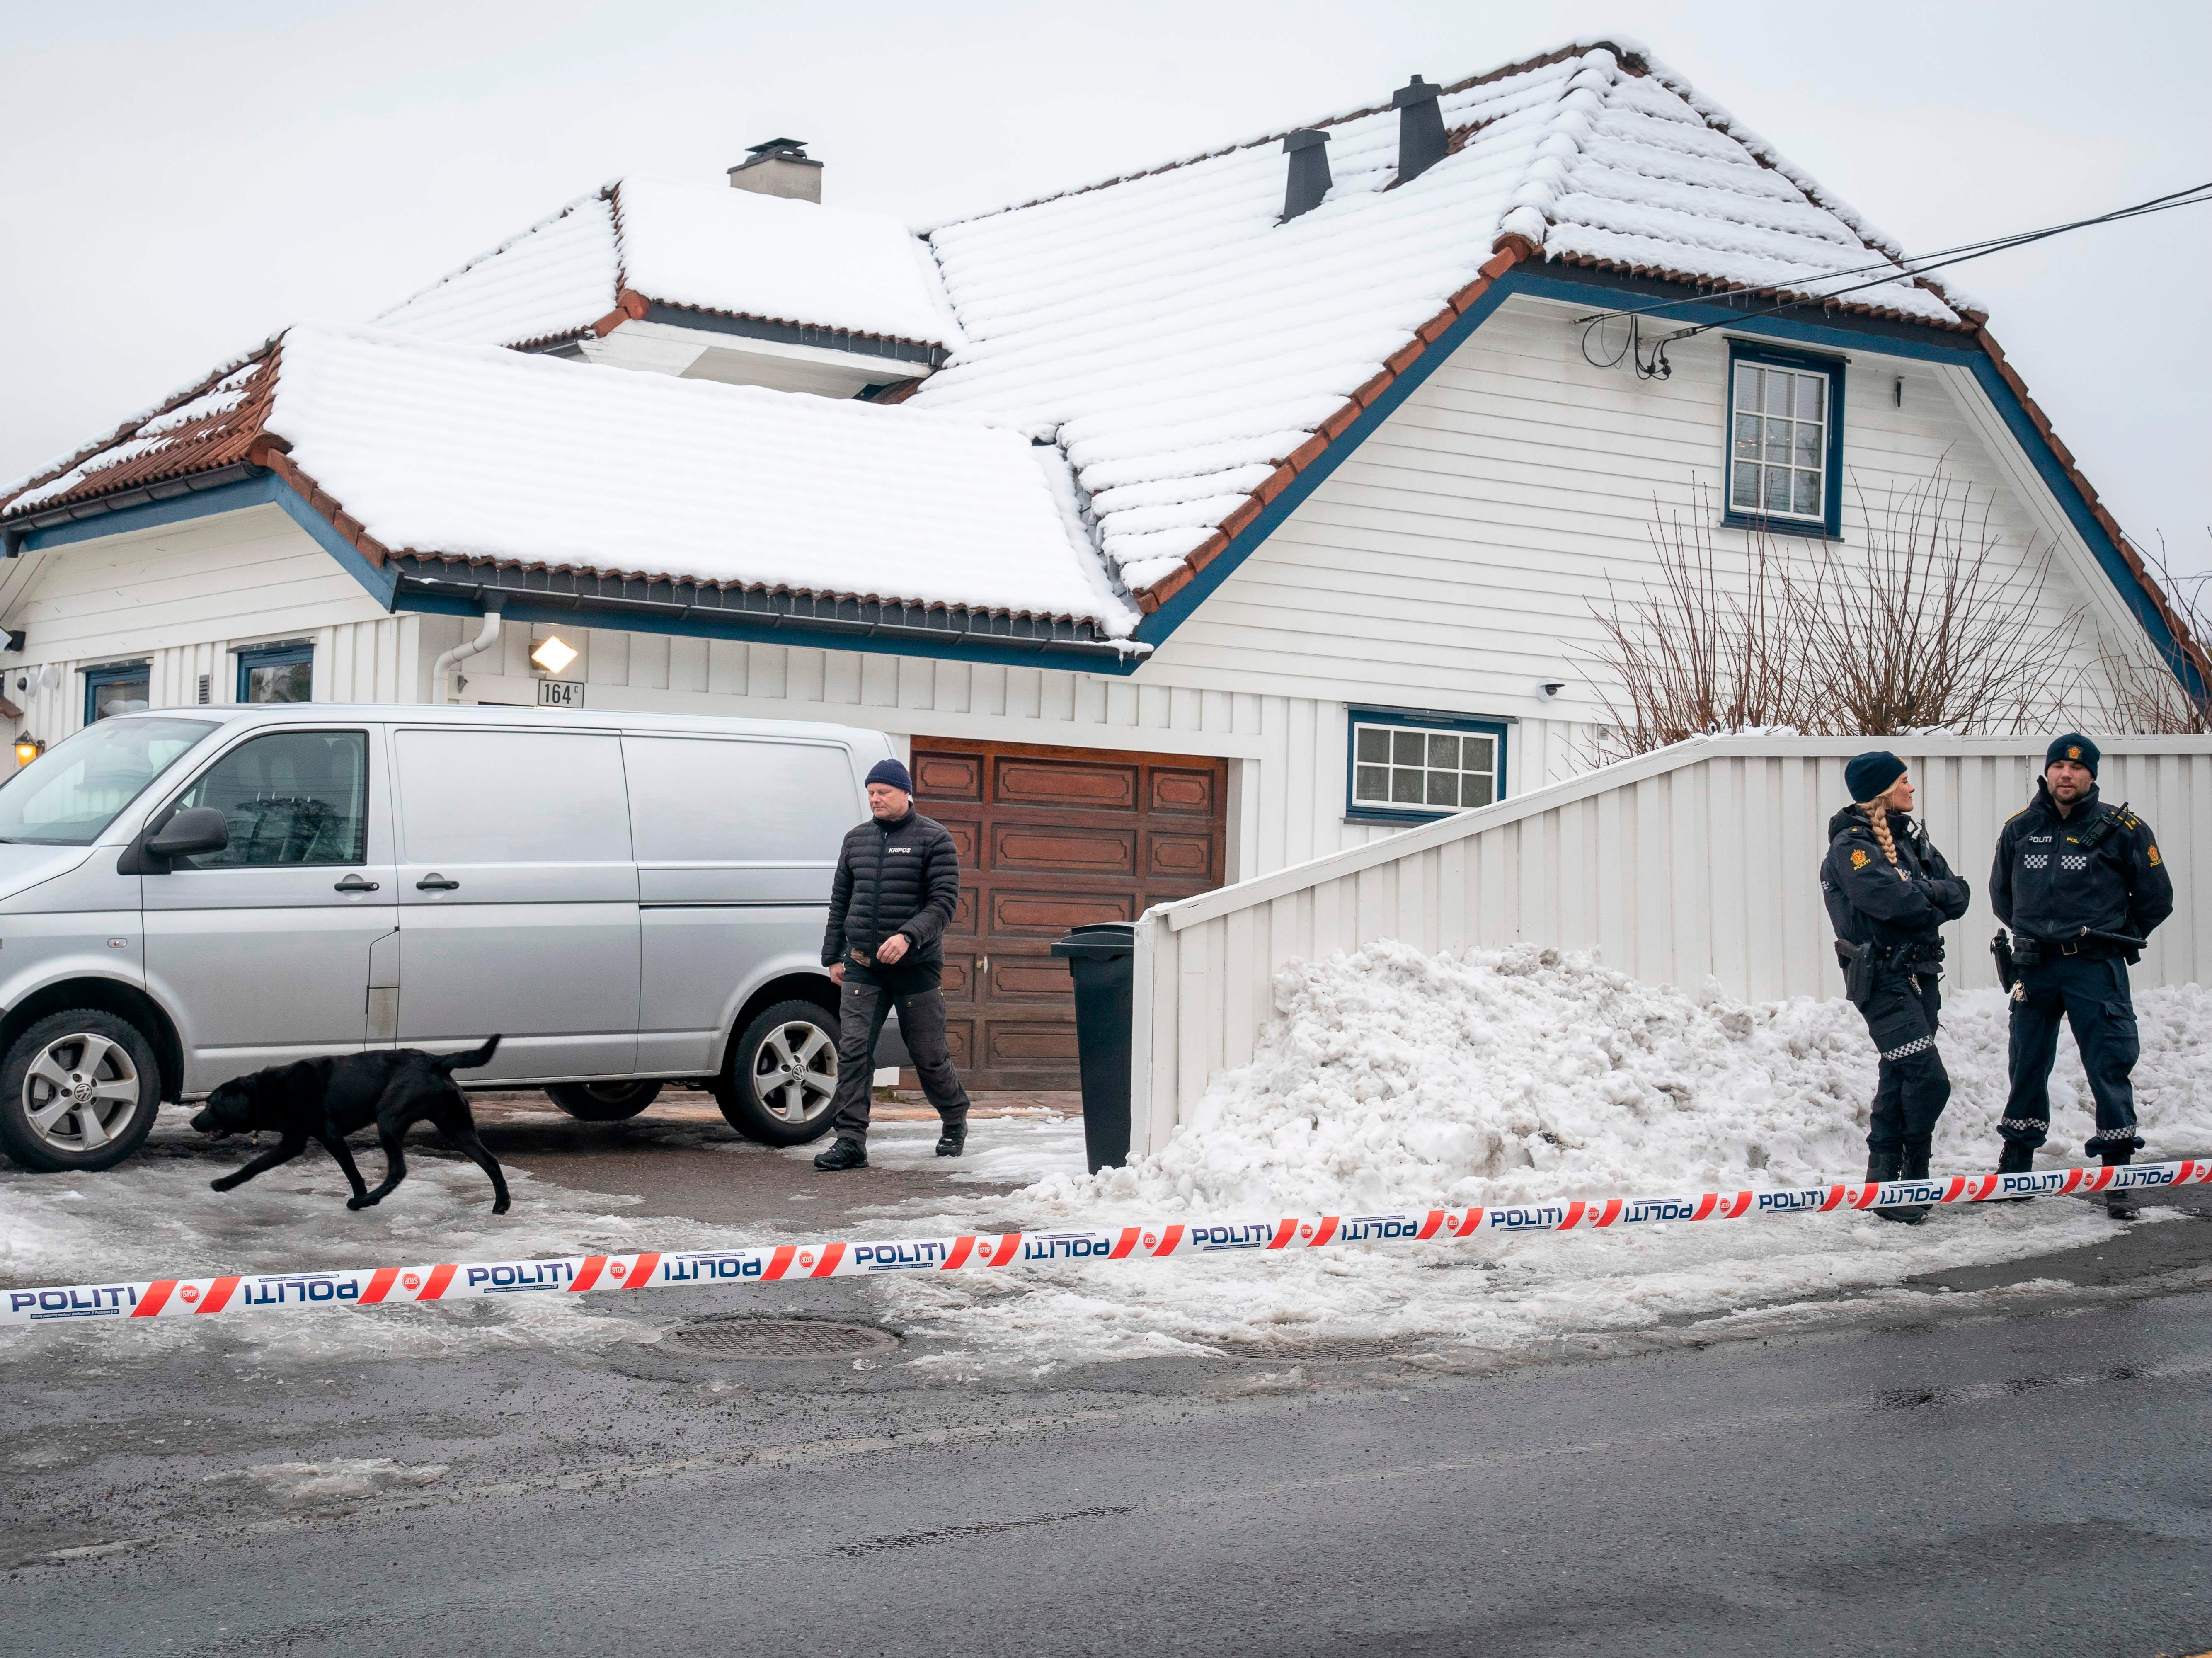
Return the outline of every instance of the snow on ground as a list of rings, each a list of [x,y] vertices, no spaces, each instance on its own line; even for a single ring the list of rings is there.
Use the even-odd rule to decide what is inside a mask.
[[[1251,1064],[1220,1078],[1169,1146],[1122,1170],[1049,1176],[1022,1192],[969,1206],[1032,1228],[1185,1216],[1347,1212],[1813,1183],[1859,1174],[1875,1065],[1861,1020],[1844,1001],[1746,1004],[1638,984],[1585,957],[1522,948],[1428,957],[1389,941],[1355,955],[1288,968],[1278,981],[1278,1009]],[[915,1329],[959,1342],[946,1364],[1012,1360],[1035,1363],[1295,1345],[1325,1337],[1436,1337],[1444,1345],[1505,1349],[1575,1331],[1614,1331],[1900,1282],[1917,1273],[2046,1252],[2108,1236],[2113,1224],[2087,1204],[2055,1201],[1939,1211],[1915,1229],[1855,1214],[1608,1233],[1485,1237],[1474,1242],[1266,1259],[1216,1258],[1131,1269],[1073,1266],[1021,1279],[911,1278],[883,1286],[892,1311]],[[2195,987],[2138,995],[2145,1057],[2135,1074],[2148,1157],[2202,1153],[2212,1145],[2208,996]],[[1947,1008],[1942,1046],[1955,1088],[1934,1147],[1938,1173],[1993,1167],[2005,1077],[2004,999],[1993,991],[1966,993]],[[2092,1124],[2082,1074],[2069,1039],[2054,1078],[2051,1161],[2076,1162]]]

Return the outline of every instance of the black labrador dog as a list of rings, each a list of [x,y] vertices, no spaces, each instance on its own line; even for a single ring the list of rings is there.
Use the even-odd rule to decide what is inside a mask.
[[[348,1206],[355,1211],[375,1205],[406,1176],[401,1139],[413,1124],[427,1119],[488,1174],[495,1190],[494,1214],[509,1210],[509,1193],[498,1163],[479,1140],[465,1093],[452,1080],[453,1072],[488,1065],[502,1039],[494,1035],[477,1050],[442,1055],[411,1049],[376,1050],[272,1067],[224,1084],[208,1096],[191,1123],[197,1131],[218,1136],[265,1129],[279,1134],[279,1144],[234,1173],[210,1181],[213,1189],[225,1192],[299,1155],[310,1139],[324,1145],[341,1168],[353,1188]],[[374,1122],[387,1161],[386,1180],[374,1191],[367,1189],[344,1137]]]

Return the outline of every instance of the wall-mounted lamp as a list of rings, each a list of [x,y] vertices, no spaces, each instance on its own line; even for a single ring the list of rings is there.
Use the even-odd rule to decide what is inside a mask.
[[[17,740],[14,744],[15,756],[19,768],[28,765],[44,751],[46,745],[42,741],[27,736]]]
[[[531,661],[549,675],[556,676],[575,660],[579,653],[556,635],[548,635],[531,654]]]

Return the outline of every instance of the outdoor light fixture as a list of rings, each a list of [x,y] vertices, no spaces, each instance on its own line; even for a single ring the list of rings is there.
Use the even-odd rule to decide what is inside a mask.
[[[578,653],[556,635],[549,635],[532,653],[530,659],[549,675],[558,675],[577,659]]]
[[[35,738],[25,737],[16,741],[14,746],[15,760],[19,768],[28,765],[44,751],[45,744]]]

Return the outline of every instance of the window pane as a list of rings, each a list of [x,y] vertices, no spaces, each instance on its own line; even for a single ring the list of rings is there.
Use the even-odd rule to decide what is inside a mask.
[[[1790,511],[1790,475],[1787,468],[1777,467],[1765,471],[1765,506],[1769,511]]]
[[[1431,767],[1456,770],[1461,763],[1460,756],[1461,739],[1455,735],[1432,733],[1428,738],[1427,764]]]
[[[1769,465],[1786,465],[1790,462],[1791,452],[1790,422],[1778,421],[1768,423],[1764,456],[1765,463]]]
[[[1759,371],[1754,367],[1747,365],[1738,367],[1735,384],[1735,407],[1740,410],[1756,410],[1760,405]]]
[[[1826,381],[1824,377],[1814,375],[1796,376],[1796,412],[1799,419],[1818,421],[1822,418]]]
[[[1394,763],[1403,766],[1419,766],[1424,762],[1425,745],[1424,735],[1417,732],[1399,731],[1393,734]]]
[[[143,713],[149,709],[150,701],[150,677],[143,675],[133,678],[108,680],[95,683],[93,689],[93,716],[95,720],[121,714]]]
[[[1739,458],[1755,461],[1759,458],[1762,439],[1762,422],[1756,416],[1739,415],[1735,419],[1735,452]]]
[[[231,839],[226,850],[191,859],[198,869],[361,863],[366,856],[366,736],[360,732],[279,733],[253,739],[226,756],[190,786],[179,805],[213,807],[225,814]]]
[[[9,778],[0,790],[0,841],[53,845],[88,845],[162,770],[216,728],[208,722],[170,719],[140,719],[112,725],[104,723],[85,727]]]
[[[1458,803],[1458,777],[1455,772],[1432,772],[1427,777],[1427,802],[1430,805],[1456,809]]]
[[[1795,426],[1794,464],[1801,467],[1818,468],[1822,465],[1821,447],[1824,434],[1821,426],[1808,423],[1800,423]]]
[[[1362,801],[1382,802],[1389,800],[1389,772],[1387,767],[1360,765],[1355,770],[1355,799]]]
[[[1791,383],[1794,377],[1779,371],[1765,371],[1765,410],[1770,416],[1788,416],[1791,410]]]
[[[1462,765],[1469,771],[1494,771],[1495,738],[1487,736],[1479,737],[1471,736],[1465,738]]]
[[[1391,799],[1393,803],[1419,806],[1425,804],[1424,774],[1418,769],[1401,769],[1393,770]]]
[[[1799,471],[1791,475],[1795,480],[1795,498],[1793,512],[1808,516],[1818,514],[1820,509],[1820,476],[1818,472]]]
[[[1730,503],[1732,507],[1753,511],[1758,507],[1759,488],[1759,471],[1755,465],[1746,463],[1735,466],[1732,483]]]
[[[1462,778],[1462,809],[1484,806],[1492,803],[1492,778],[1486,774],[1469,774]]]
[[[304,702],[311,700],[312,665],[309,661],[249,665],[246,701],[252,703]]]
[[[1363,763],[1387,763],[1389,757],[1389,731],[1382,727],[1364,726],[1358,728],[1357,741],[1357,759]]]

